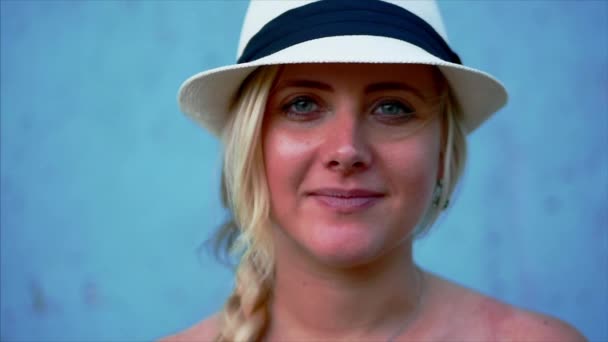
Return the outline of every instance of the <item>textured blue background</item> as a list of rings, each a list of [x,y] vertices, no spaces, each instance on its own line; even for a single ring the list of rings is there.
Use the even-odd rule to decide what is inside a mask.
[[[182,80],[197,71],[232,62],[246,3],[236,1],[166,2],[69,1],[1,1],[1,341],[108,341],[149,340],[181,329],[218,309],[231,288],[231,273],[205,254],[196,254],[197,247],[223,218],[218,202],[219,144],[178,112],[174,95]],[[456,281],[520,306],[553,315],[573,323],[592,341],[608,341],[608,152],[608,3],[599,1],[510,2],[441,2],[450,39],[466,63],[491,72],[504,82],[512,95],[508,106],[470,137],[470,164],[452,209],[430,236],[417,243],[417,259],[423,266]]]

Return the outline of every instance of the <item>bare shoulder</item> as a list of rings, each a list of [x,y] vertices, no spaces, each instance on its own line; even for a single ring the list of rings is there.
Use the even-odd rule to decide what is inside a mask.
[[[219,314],[216,314],[197,323],[191,327],[183,331],[177,333],[173,335],[162,338],[157,342],[199,342],[214,341],[219,331]]]
[[[534,341],[553,341],[557,342],[562,341],[587,341],[585,337],[575,328],[569,324],[559,319],[546,315],[515,308],[513,317],[504,323],[502,332],[508,339]]]
[[[488,296],[435,275],[430,275],[432,286],[439,292],[437,306],[441,303],[451,303],[443,314],[449,317],[456,317],[449,326],[446,335],[452,337],[464,337],[477,340],[536,341],[550,341],[554,342],[565,341],[586,341],[585,337],[575,328],[567,323],[556,318],[522,309]]]

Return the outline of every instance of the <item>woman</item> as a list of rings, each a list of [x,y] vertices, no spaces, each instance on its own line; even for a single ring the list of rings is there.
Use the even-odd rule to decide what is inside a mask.
[[[225,200],[235,219],[220,231],[233,253],[240,255],[235,290],[220,313],[167,340],[172,341],[410,341],[475,340],[577,341],[585,339],[573,328],[553,318],[521,310],[462,287],[420,269],[412,262],[412,239],[428,230],[445,207],[462,171],[466,155],[466,136],[507,101],[503,85],[483,72],[462,66],[459,57],[450,49],[436,4],[427,2],[363,0],[357,1],[324,0],[320,1],[251,2],[241,37],[238,64],[201,73],[187,80],[179,91],[181,109],[223,140],[225,151],[223,180]]]

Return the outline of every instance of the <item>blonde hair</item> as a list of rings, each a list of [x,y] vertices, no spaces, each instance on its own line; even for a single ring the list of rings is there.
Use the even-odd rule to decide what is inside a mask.
[[[442,100],[441,109],[443,122],[443,126],[441,157],[442,164],[441,169],[443,173],[436,186],[433,202],[418,225],[413,232],[413,236],[417,238],[424,236],[430,229],[441,214],[443,210],[447,209],[454,191],[463,173],[466,162],[467,151],[466,136],[466,131],[463,125],[463,115],[458,103],[449,90],[446,80],[443,92],[447,96],[441,96]]]
[[[266,180],[261,139],[262,124],[268,95],[280,67],[272,66],[259,68],[244,81],[235,99],[231,117],[223,131],[222,139],[225,147],[222,186],[222,197],[225,205],[233,215],[232,220],[224,224],[217,233],[215,241],[216,252],[225,251],[240,258],[236,272],[236,282],[234,290],[228,299],[221,315],[221,326],[216,341],[256,341],[262,336],[269,320],[267,304],[272,289],[274,273],[274,250],[270,227],[270,199]],[[441,190],[436,205],[432,205],[425,216],[424,224],[417,227],[415,235],[420,235],[429,229],[440,214],[452,193],[463,170],[466,157],[466,147],[465,132],[460,124],[461,118],[457,104],[449,93],[444,108],[443,125],[444,129],[442,149],[443,173]]]

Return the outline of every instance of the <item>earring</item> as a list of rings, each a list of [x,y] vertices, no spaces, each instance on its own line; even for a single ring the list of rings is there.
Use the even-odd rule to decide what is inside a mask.
[[[440,207],[441,195],[442,197],[443,189],[443,180],[439,179],[441,180],[438,180],[433,194],[433,199],[432,204],[434,208],[436,208]],[[442,211],[443,210],[447,208],[449,204],[449,197],[441,207]]]

